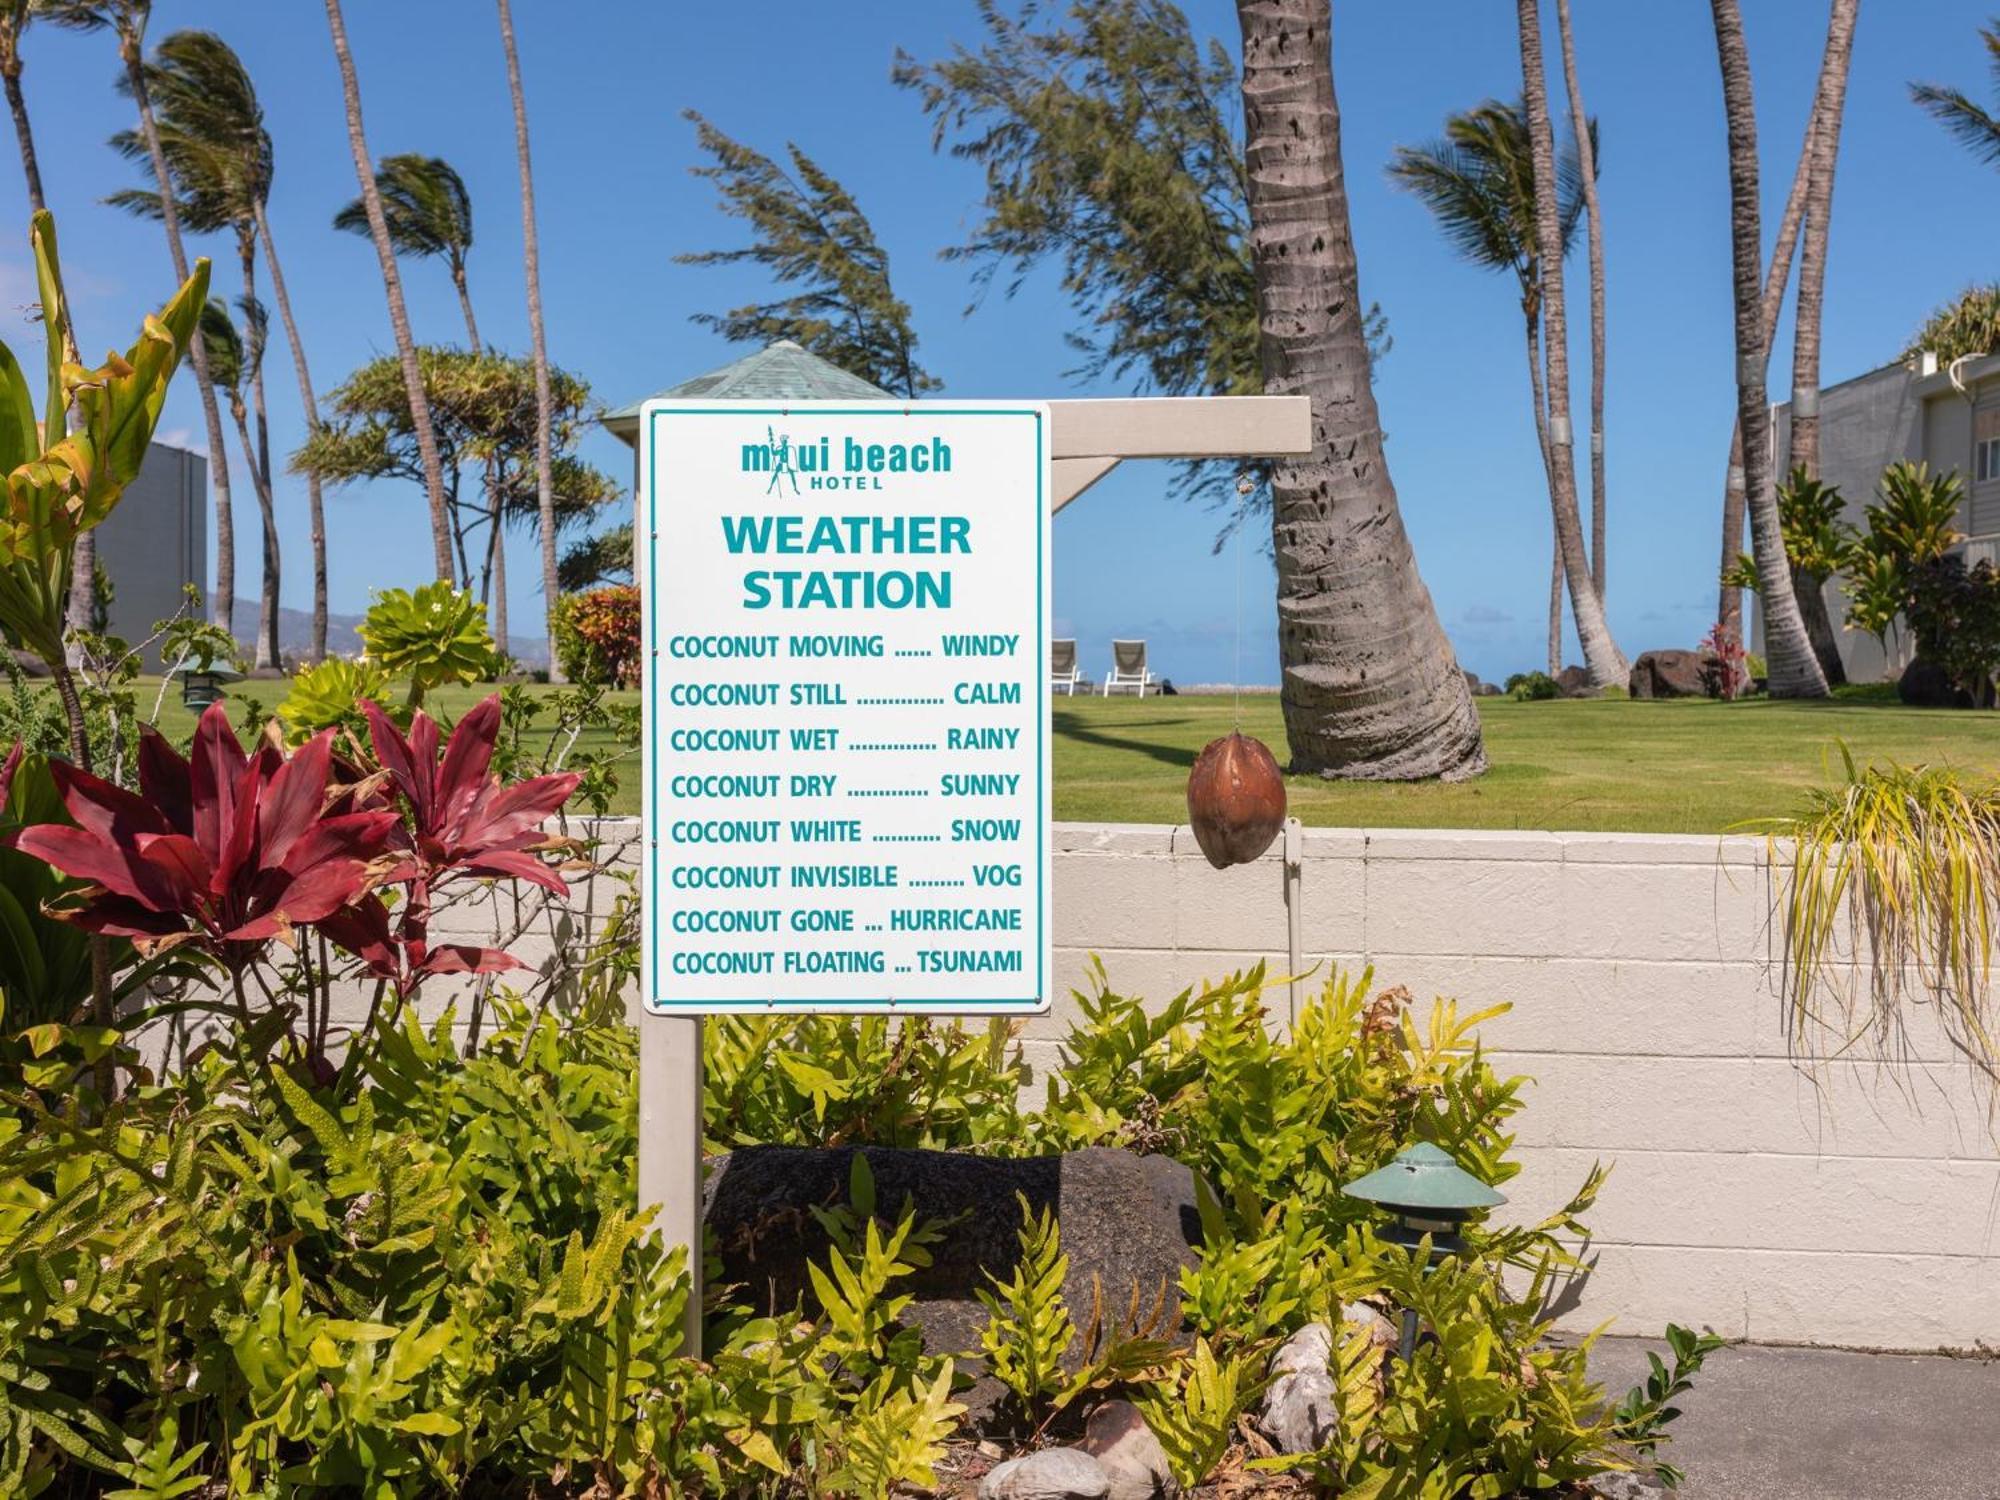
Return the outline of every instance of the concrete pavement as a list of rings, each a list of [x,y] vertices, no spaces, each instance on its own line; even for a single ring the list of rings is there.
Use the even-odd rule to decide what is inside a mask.
[[[1713,1353],[1686,1397],[1666,1457],[1686,1472],[1682,1500],[2000,1500],[2000,1360],[1742,1345]],[[1593,1348],[1591,1370],[1614,1400],[1646,1375],[1646,1351],[1665,1349],[1652,1341],[1607,1337]]]

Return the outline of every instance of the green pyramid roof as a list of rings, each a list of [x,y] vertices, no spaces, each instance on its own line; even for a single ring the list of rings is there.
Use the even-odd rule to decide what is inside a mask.
[[[1389,1164],[1345,1186],[1346,1196],[1388,1206],[1463,1212],[1505,1203],[1507,1198],[1460,1168],[1449,1154],[1429,1143],[1420,1143],[1403,1149]]]
[[[682,382],[605,415],[604,426],[629,443],[637,442],[639,420],[645,399],[704,397],[724,400],[882,399],[893,394],[811,353],[792,340],[779,340],[727,365]]]

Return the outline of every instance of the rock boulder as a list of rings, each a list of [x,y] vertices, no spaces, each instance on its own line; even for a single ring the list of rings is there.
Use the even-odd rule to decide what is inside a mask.
[[[1702,654],[1693,650],[1647,650],[1634,661],[1628,681],[1629,695],[1635,699],[1655,699],[1705,696],[1708,691]]]
[[[1170,1158],[1097,1147],[1056,1157],[997,1159],[958,1153],[870,1147],[864,1150],[874,1181],[878,1214],[895,1215],[907,1200],[919,1218],[947,1225],[941,1241],[929,1247],[932,1263],[899,1284],[914,1297],[909,1314],[933,1352],[958,1354],[975,1349],[987,1315],[974,1293],[990,1286],[989,1275],[1006,1279],[1019,1259],[1020,1194],[1034,1212],[1053,1207],[1069,1264],[1063,1294],[1079,1325],[1091,1315],[1094,1281],[1101,1279],[1107,1316],[1123,1316],[1135,1288],[1149,1314],[1165,1286],[1170,1310],[1176,1308],[1178,1273],[1195,1262],[1200,1233],[1193,1172]],[[762,1313],[813,1300],[806,1265],[825,1261],[829,1242],[810,1209],[846,1203],[854,1151],[753,1146],[712,1163],[705,1196],[705,1218],[722,1261],[723,1280],[743,1286],[745,1298]],[[1183,1336],[1172,1314],[1162,1337]]]

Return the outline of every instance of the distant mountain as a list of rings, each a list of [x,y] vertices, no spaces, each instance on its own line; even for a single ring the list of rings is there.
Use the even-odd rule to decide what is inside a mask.
[[[279,649],[288,657],[303,656],[311,645],[311,612],[281,606],[279,612]],[[353,656],[362,650],[358,629],[362,616],[329,612],[326,648],[333,654]],[[259,611],[258,602],[239,597],[234,602],[231,630],[239,642],[246,660],[252,656]],[[511,657],[529,667],[545,667],[549,662],[547,639],[515,637],[509,643]]]

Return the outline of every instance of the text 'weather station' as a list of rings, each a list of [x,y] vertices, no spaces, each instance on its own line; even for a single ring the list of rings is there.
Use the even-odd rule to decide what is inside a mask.
[[[661,400],[643,412],[641,568],[646,610],[647,804],[645,990],[659,1012],[790,1011],[1032,1012],[1046,1007],[1049,989],[1049,453],[1047,408],[1031,403],[797,403],[778,409]]]

